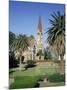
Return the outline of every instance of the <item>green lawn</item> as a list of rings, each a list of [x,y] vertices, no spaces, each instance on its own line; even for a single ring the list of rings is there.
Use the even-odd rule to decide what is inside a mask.
[[[23,88],[31,88],[35,87],[36,84],[40,77],[41,76],[22,76],[18,77],[19,76],[15,77],[15,83],[10,85],[10,88],[16,89]]]
[[[57,71],[57,68],[53,67],[52,66],[48,68],[42,67],[36,67],[38,66],[31,68],[26,69],[28,70],[23,70],[21,71],[12,69],[10,75],[10,77],[14,77],[14,84],[13,82],[10,86],[10,88],[31,88],[35,87],[36,83],[37,85],[38,80],[42,78],[43,77],[45,77],[45,75],[51,75],[55,73],[57,73],[58,69]]]
[[[11,75],[12,74],[14,76],[35,76],[39,75],[52,74],[58,71],[57,70],[56,68],[51,68],[53,67],[49,68],[46,68],[42,67],[44,68],[40,67],[32,67],[34,68],[29,68],[26,70],[18,71],[20,70],[14,70],[13,68],[13,73],[9,74]]]

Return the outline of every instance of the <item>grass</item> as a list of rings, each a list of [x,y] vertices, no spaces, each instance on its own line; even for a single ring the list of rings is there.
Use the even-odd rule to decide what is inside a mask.
[[[58,72],[57,68],[53,67],[53,66],[45,68],[44,66],[42,67],[40,66],[36,67],[38,66],[32,68],[28,68],[27,70],[22,70],[22,71],[11,69],[10,72],[11,72],[10,75],[12,78],[13,76],[15,80],[14,83],[13,82],[10,86],[10,89],[14,89],[23,88],[31,88],[35,87],[39,79],[40,80],[43,76],[47,75],[51,75],[50,76]]]
[[[10,87],[12,89],[27,88],[31,88],[35,87],[36,84],[40,77],[41,76],[22,76],[18,77],[15,77],[15,83],[11,84]]]
[[[18,70],[14,71],[13,69],[13,73],[10,73],[10,76],[12,74],[14,76],[34,76],[41,75],[50,74],[50,75],[58,71],[54,68],[46,68],[42,67],[44,68],[34,67],[32,68],[28,68],[27,70],[23,71],[24,70],[20,71]]]

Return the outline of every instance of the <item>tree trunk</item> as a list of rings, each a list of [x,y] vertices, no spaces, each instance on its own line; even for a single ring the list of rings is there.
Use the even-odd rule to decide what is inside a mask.
[[[20,58],[19,68],[20,72],[22,68],[21,65],[22,65],[21,62],[21,56]]]
[[[60,61],[61,59],[59,54],[58,60]]]
[[[63,56],[64,55],[60,56],[61,58],[60,63],[59,67],[60,65],[60,74],[64,74],[65,69],[63,68],[65,67],[64,64]]]

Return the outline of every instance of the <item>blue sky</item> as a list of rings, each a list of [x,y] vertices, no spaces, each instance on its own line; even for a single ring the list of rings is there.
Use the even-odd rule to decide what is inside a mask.
[[[36,36],[37,33],[38,19],[40,15],[42,19],[43,33],[45,33],[46,32],[48,27],[50,27],[49,19],[51,18],[51,14],[54,12],[59,11],[62,13],[60,14],[64,14],[65,8],[64,9],[64,4],[57,4],[43,3],[34,3],[30,2],[16,1],[10,1],[9,4],[9,30],[15,33],[15,34],[19,34],[19,33],[23,34],[32,35]],[[45,40],[43,40],[45,45],[43,46],[46,46],[46,42],[47,34],[45,34],[43,35],[44,39]]]

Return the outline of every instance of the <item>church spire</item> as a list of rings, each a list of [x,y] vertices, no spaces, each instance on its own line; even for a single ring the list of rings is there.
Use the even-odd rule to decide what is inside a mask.
[[[39,16],[38,27],[38,32],[42,32],[42,27],[41,16]]]
[[[38,25],[38,26],[37,30],[38,28],[37,32],[36,45],[36,52],[38,55],[39,52],[43,53],[44,52],[43,45],[43,36],[42,27],[41,16],[39,16]],[[41,59],[39,55],[38,58],[40,60],[44,60],[44,56],[43,58],[41,54]]]

